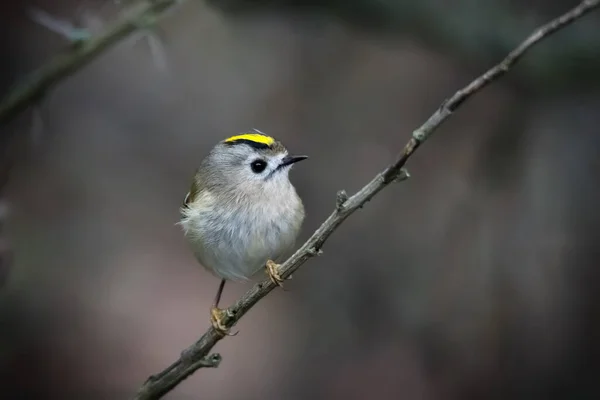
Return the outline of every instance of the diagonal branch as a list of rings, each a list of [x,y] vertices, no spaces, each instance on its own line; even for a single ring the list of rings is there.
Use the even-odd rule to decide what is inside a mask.
[[[505,59],[447,99],[423,125],[413,132],[412,136],[395,161],[355,194],[349,197],[343,192],[338,193],[335,209],[327,219],[298,251],[282,264],[282,277],[287,278],[309,259],[319,254],[321,248],[332,233],[342,224],[344,220],[370,200],[380,191],[393,182],[408,179],[408,173],[402,168],[414,152],[448,117],[470,97],[495,80],[506,74],[509,70],[532,46],[596,8],[600,5],[600,0],[584,0],[578,6],[536,30],[508,55]],[[148,378],[135,396],[136,400],[159,399],[198,369],[204,367],[216,367],[221,358],[217,355],[209,356],[209,352],[223,337],[211,326],[200,339],[181,354],[180,358],[163,371]],[[277,286],[269,280],[257,284],[245,294],[231,307],[227,309],[227,317],[224,322],[226,326],[231,327],[236,323],[259,301]]]
[[[57,55],[54,59],[35,71],[22,82],[14,87],[0,102],[0,124],[5,124],[40,98],[53,86],[91,61],[110,47],[129,35],[139,30],[151,26],[170,9],[185,0],[147,0],[140,10],[131,16],[124,17],[113,25],[102,34],[94,38],[77,41],[72,43],[70,48],[65,53]]]

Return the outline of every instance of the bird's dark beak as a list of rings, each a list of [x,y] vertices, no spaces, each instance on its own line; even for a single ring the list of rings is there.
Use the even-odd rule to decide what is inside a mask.
[[[304,160],[308,158],[309,157],[305,155],[293,156],[287,155],[282,159],[280,164],[279,167],[284,167],[298,162]]]

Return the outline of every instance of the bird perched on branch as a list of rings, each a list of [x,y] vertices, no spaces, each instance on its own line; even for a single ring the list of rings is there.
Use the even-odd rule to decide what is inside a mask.
[[[226,281],[246,281],[260,277],[265,272],[275,284],[281,286],[283,280],[281,276],[278,262],[293,248],[305,216],[303,204],[289,178],[289,172],[293,165],[308,157],[290,155],[282,143],[258,131],[232,136],[218,143],[202,161],[193,179],[191,187],[185,198],[181,211],[182,217],[180,223],[197,259],[202,266],[221,279],[210,313],[212,326],[222,334],[230,334],[223,322],[224,310],[218,308],[219,303]]]

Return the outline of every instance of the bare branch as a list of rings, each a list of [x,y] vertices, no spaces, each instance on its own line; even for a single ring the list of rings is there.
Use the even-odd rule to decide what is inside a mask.
[[[414,131],[410,139],[394,163],[381,172],[370,182],[350,198],[343,192],[338,193],[335,209],[326,220],[295,254],[282,264],[282,277],[287,278],[310,258],[318,254],[326,240],[341,225],[345,219],[361,207],[392,182],[407,179],[408,175],[403,167],[414,152],[449,116],[469,98],[493,81],[504,75],[533,45],[598,7],[600,0],[584,0],[578,6],[536,30],[501,62],[457,92],[449,99],[443,102],[436,112],[419,128]],[[180,358],[163,371],[150,377],[142,386],[135,397],[136,400],[159,399],[198,369],[205,366],[207,356],[211,350],[223,337],[211,326],[204,335],[194,344],[185,350]],[[232,327],[259,301],[277,286],[269,280],[255,285],[232,306],[226,310],[227,317],[224,322],[227,327]]]
[[[102,34],[94,38],[79,40],[73,43],[65,53],[59,55],[26,78],[23,82],[14,87],[0,103],[0,124],[5,124],[44,95],[46,91],[66,77],[80,69],[104,51],[132,33],[152,26],[174,6],[186,0],[148,0],[138,11],[129,16],[125,16],[109,28]]]

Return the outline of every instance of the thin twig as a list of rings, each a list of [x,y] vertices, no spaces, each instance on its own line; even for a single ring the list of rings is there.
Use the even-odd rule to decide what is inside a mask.
[[[155,24],[158,19],[174,6],[185,0],[147,0],[139,11],[130,16],[125,16],[97,37],[82,40],[72,43],[66,52],[57,56],[39,69],[35,71],[22,82],[14,87],[0,102],[0,124],[5,124],[40,98],[53,86],[69,75],[75,72],[113,45],[134,32],[145,29]]]
[[[576,7],[559,17],[536,30],[501,62],[457,92],[449,99],[443,102],[436,112],[419,128],[413,132],[412,136],[394,163],[381,172],[370,182],[350,198],[344,193],[338,194],[334,211],[326,220],[295,254],[282,264],[282,277],[287,278],[311,257],[319,254],[322,246],[329,237],[342,223],[345,219],[371,199],[380,191],[392,182],[407,179],[408,175],[403,167],[414,152],[451,114],[469,98],[493,81],[504,75],[532,46],[597,7],[600,0],[585,0]],[[198,369],[204,366],[206,357],[217,342],[224,338],[211,326],[198,341],[183,352],[180,358],[160,373],[152,376],[142,385],[134,399],[138,400],[159,399]],[[227,309],[227,316],[224,322],[227,327],[232,327],[260,300],[277,286],[269,280],[257,284],[239,299],[234,305]]]

